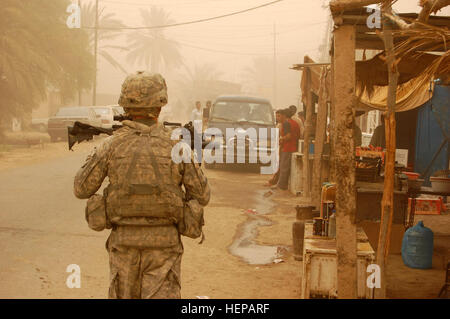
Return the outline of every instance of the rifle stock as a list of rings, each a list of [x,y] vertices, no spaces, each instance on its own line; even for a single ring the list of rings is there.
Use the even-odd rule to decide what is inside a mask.
[[[68,146],[70,151],[76,143],[82,143],[80,142],[92,140],[94,135],[98,135],[103,134],[112,135],[114,130],[118,128],[105,129],[104,128],[92,126],[88,124],[83,123],[76,121],[73,126],[68,126]]]

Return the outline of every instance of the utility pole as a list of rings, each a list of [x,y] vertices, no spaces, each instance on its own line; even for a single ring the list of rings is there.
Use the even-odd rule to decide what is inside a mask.
[[[277,58],[276,53],[277,55],[276,48],[276,25],[274,21],[273,28],[273,104],[277,109],[277,68],[276,64],[277,62]]]
[[[97,61],[98,41],[98,0],[96,0],[95,9],[95,25],[94,46],[94,75],[93,90],[92,103],[94,107],[96,105],[97,83]]]
[[[78,88],[77,87],[78,91],[78,104],[79,106],[83,103],[81,103],[82,99],[82,91],[80,87],[79,78],[77,82]],[[79,0],[77,1],[78,7],[81,13],[81,0]],[[81,60],[81,58],[80,56],[77,57],[78,59],[79,64]]]

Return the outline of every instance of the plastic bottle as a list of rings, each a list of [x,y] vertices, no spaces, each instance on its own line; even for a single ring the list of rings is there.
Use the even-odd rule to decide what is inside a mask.
[[[412,268],[427,269],[432,268],[433,242],[433,238],[434,236],[432,230],[424,226],[423,221],[419,221],[415,226],[408,229],[405,233],[403,237],[402,246],[402,258],[405,265]]]

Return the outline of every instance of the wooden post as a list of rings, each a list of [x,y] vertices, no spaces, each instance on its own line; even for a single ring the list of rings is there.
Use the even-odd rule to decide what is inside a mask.
[[[332,81],[330,81],[330,119],[328,137],[328,141],[330,145],[330,149],[329,172],[329,179],[332,183],[336,181],[336,171],[335,162],[336,164],[335,157],[335,145],[336,135],[335,122],[336,116],[334,98],[334,71],[335,67],[334,50],[334,37],[332,40],[332,47],[333,49],[331,53],[331,70],[330,74]]]
[[[354,141],[353,137],[355,116],[354,117],[355,89],[355,27],[351,25],[341,25],[334,32],[334,44],[333,101],[335,108],[336,139],[334,143],[335,149],[336,205],[336,227],[337,263],[337,288],[338,298],[357,298],[357,250],[355,217],[356,211],[355,161]]]
[[[327,94],[328,88],[326,87],[328,72],[327,67],[322,67],[320,81],[319,95],[318,106],[318,111],[316,128],[315,139],[314,158],[312,182],[312,203],[315,207],[319,207],[320,203],[321,187],[323,180],[322,171],[323,163],[322,158],[324,145],[326,137],[327,113]]]
[[[395,118],[396,90],[399,75],[395,63],[395,56],[393,50],[393,40],[391,22],[385,17],[383,17],[383,39],[385,46],[386,59],[388,70],[388,76],[389,84],[388,88],[387,105],[388,112],[385,118],[385,127],[386,149],[384,187],[381,205],[382,208],[380,226],[380,230],[377,249],[376,262],[381,271],[381,288],[375,290],[375,298],[386,298],[386,276],[385,272],[389,250],[391,228],[393,219],[394,191],[395,159],[396,140],[395,131],[396,127]],[[391,13],[391,8],[389,4],[382,8],[383,13],[387,12]]]
[[[314,109],[312,92],[311,85],[311,72],[310,68],[305,68],[303,72],[306,72],[306,83],[305,90],[304,94],[306,94],[306,106],[305,104],[306,112],[305,122],[304,143],[304,147],[302,161],[303,159],[303,170],[302,183],[303,187],[302,192],[302,197],[306,198],[310,198],[311,194],[310,189],[310,183],[311,177],[309,155],[310,138],[313,127],[312,125],[312,121]],[[305,56],[304,62],[310,62]]]

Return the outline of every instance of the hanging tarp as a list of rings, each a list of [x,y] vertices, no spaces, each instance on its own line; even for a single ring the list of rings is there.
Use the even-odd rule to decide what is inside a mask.
[[[431,98],[434,86],[431,82],[433,78],[430,74],[423,73],[424,66],[428,65],[438,56],[430,54],[424,54],[419,57],[411,57],[402,59],[397,67],[403,72],[407,69],[414,70],[406,73],[400,77],[396,93],[397,94],[395,111],[398,112],[408,111],[421,106]],[[387,73],[385,65],[380,61],[380,55],[378,55],[369,60],[356,62],[356,69],[357,81],[364,81],[368,82],[364,84],[357,83],[356,88],[355,97],[357,101],[356,110],[364,111],[379,110],[386,110],[388,86],[384,85],[374,85],[387,83]],[[319,91],[321,69],[321,65],[309,67],[311,75],[309,85],[311,91],[317,95]],[[303,72],[301,82],[302,98],[304,104],[306,97],[305,91],[307,79],[306,72]],[[315,63],[312,59],[305,55],[305,63]],[[331,86],[330,81],[327,81],[326,85]],[[420,66],[414,67],[414,63]]]
[[[433,93],[433,87],[430,76],[426,74],[423,74],[408,81],[403,84],[398,86],[396,92],[396,104],[395,111],[398,112],[408,111],[421,106],[429,100]],[[375,86],[370,97],[366,91],[361,96],[358,102],[357,109],[366,110],[370,111],[375,109],[380,110],[387,110],[387,98],[388,86]],[[358,97],[361,93],[357,87],[356,94]]]
[[[360,61],[356,61],[356,70],[355,74],[358,87],[367,92],[368,92],[369,96],[373,93],[373,89],[378,86],[388,86],[388,70],[385,62],[384,51],[367,60]],[[397,69],[399,74],[398,81],[398,85],[403,84],[420,75],[424,72],[429,65],[439,58],[439,55],[423,53],[419,54],[417,53],[413,53],[402,57],[402,58],[397,65]]]
[[[450,116],[450,87],[436,85],[432,99],[423,105],[418,111],[416,137],[415,163],[414,167],[415,171],[421,174],[427,173],[423,176],[425,179],[425,185],[430,185],[429,180],[429,176],[434,172],[439,170],[448,169],[449,153],[450,150],[448,140],[450,134],[449,130]],[[433,163],[431,162],[435,156]]]

